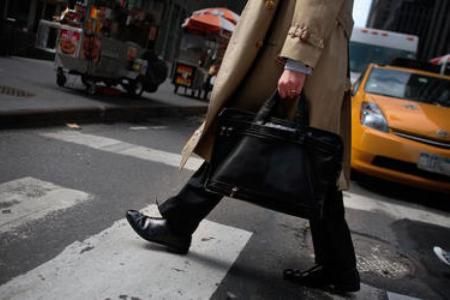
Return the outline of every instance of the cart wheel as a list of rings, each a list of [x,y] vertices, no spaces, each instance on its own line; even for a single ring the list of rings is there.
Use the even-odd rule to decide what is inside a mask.
[[[81,81],[83,85],[84,85],[87,89],[89,85],[89,81],[86,75],[81,75]]]
[[[127,89],[128,94],[133,97],[137,97],[137,98],[141,97],[144,91],[144,84],[142,78],[139,78],[139,77],[134,81],[130,82]]]
[[[158,89],[158,85],[156,84],[149,84],[147,87],[147,92],[152,93],[156,92]]]
[[[116,85],[114,81],[110,80],[105,80],[104,83],[106,86],[107,87],[109,88]]]
[[[58,86],[63,87],[64,87],[67,81],[67,77],[65,76],[63,71],[58,69],[57,74],[57,78],[56,82]]]
[[[87,82],[86,89],[87,93],[91,96],[94,96],[96,93],[96,86],[95,82]]]

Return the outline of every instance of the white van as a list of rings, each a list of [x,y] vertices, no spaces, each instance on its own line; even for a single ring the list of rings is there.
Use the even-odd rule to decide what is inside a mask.
[[[355,82],[369,63],[384,64],[388,64],[396,58],[402,58],[415,59],[416,57],[419,39],[418,36],[369,28],[354,27],[350,41],[350,66],[352,82]]]

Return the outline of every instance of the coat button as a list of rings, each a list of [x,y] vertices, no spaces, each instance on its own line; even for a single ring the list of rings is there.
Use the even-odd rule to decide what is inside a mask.
[[[275,5],[275,1],[273,0],[268,0],[264,2],[266,3],[265,4],[266,8],[271,9],[273,9]]]
[[[263,46],[263,42],[261,41],[257,41],[255,45],[257,49],[258,47],[258,49],[261,48]]]

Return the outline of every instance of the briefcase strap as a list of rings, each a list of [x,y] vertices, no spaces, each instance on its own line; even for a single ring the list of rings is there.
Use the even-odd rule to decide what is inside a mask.
[[[275,91],[270,98],[266,100],[258,112],[255,117],[254,122],[258,124],[264,124],[268,122],[270,118],[274,116],[277,110],[277,106],[282,102],[281,98],[277,91]],[[302,93],[298,102],[298,107],[295,118],[296,129],[300,132],[304,132],[309,126],[309,116],[308,105],[306,97],[303,92]]]

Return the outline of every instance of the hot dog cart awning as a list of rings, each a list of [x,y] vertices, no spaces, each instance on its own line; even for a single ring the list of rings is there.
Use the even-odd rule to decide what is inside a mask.
[[[193,12],[192,16],[186,19],[182,26],[185,30],[196,33],[211,34],[229,34],[233,32],[239,19],[239,15],[226,8],[208,8]]]

